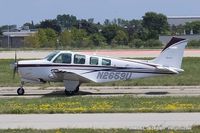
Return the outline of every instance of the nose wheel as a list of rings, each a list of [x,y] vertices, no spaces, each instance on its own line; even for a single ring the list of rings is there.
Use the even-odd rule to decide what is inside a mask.
[[[20,95],[24,95],[25,91],[23,88],[24,87],[21,87],[17,89],[17,94]]]
[[[24,95],[25,91],[23,87],[24,83],[22,80],[21,85],[21,87],[17,89],[17,94],[20,95]]]

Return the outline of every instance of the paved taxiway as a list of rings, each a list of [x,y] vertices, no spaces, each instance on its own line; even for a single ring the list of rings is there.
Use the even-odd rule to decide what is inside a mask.
[[[107,86],[101,87],[80,86],[80,92],[76,95],[74,96],[117,96],[124,95],[143,96],[200,96],[200,86],[121,86],[105,87]],[[25,87],[25,95],[21,96],[17,96],[16,91],[17,87],[0,87],[0,98],[4,98],[21,97],[33,98],[42,97],[51,97],[62,96],[66,96],[64,92],[64,87],[49,87],[45,88],[35,87]]]
[[[36,114],[14,115],[0,115],[0,127],[1,129],[16,128],[23,128],[46,129],[69,128],[118,128],[139,129],[143,129],[146,127],[156,129],[170,128],[177,129],[189,129],[194,125],[200,125],[200,113],[108,113],[104,114],[104,113],[100,114],[96,113],[98,114]]]

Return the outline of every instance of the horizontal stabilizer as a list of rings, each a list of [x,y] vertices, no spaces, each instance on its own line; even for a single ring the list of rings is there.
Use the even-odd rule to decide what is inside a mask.
[[[164,72],[174,73],[175,74],[180,74],[178,73],[185,71],[182,69],[180,69],[169,67],[157,66],[157,68],[156,66],[157,70]]]

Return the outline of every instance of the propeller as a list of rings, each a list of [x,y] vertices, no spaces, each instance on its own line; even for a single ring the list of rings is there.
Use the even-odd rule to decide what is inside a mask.
[[[15,50],[15,57],[13,65],[13,80],[15,77],[15,75],[18,70],[18,67],[17,54]]]

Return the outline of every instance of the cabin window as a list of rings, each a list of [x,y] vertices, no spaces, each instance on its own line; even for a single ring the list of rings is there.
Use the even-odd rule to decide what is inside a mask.
[[[61,54],[52,62],[57,63],[63,63],[70,64],[71,62],[71,60],[72,54],[68,53],[65,53]]]
[[[111,64],[111,60],[109,59],[102,59],[102,65],[110,66]]]
[[[75,54],[74,57],[74,64],[85,64],[85,59],[86,59],[85,55],[83,55]]]
[[[93,65],[98,65],[98,58],[96,57],[90,57],[90,64]]]

